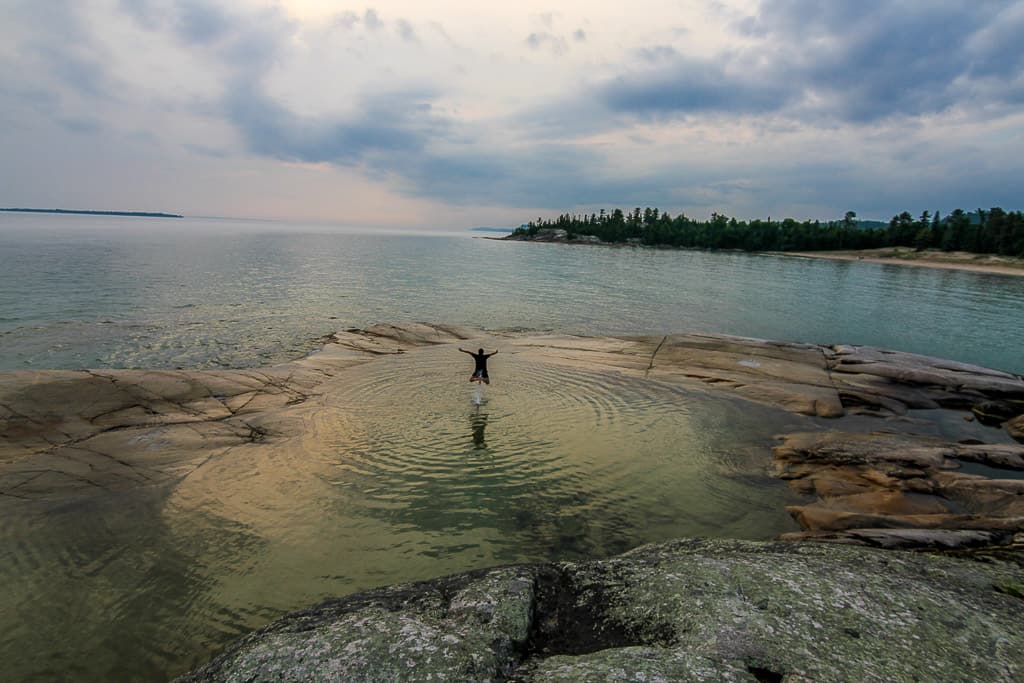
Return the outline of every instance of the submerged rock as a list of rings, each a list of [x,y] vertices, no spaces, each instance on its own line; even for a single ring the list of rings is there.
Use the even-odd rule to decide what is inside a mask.
[[[816,502],[787,508],[806,532],[784,535],[789,540],[811,539],[861,543],[886,547],[958,548],[1014,545],[1015,534],[1024,531],[1024,479],[999,479],[957,472],[963,462],[979,463],[994,470],[1006,470],[1008,474],[1024,470],[1024,447],[1010,444],[971,444],[951,443],[911,434],[829,432],[784,434],[782,444],[774,448],[776,476],[789,481],[797,492],[817,495]]]
[[[317,423],[345,419],[331,405],[331,392],[343,382],[346,368],[438,345],[500,345],[506,355],[549,365],[615,373],[723,394],[814,418],[829,418],[835,429],[790,435],[776,452],[777,475],[790,481],[796,491],[818,499],[790,509],[806,533],[836,539],[837,534],[863,528],[907,528],[1018,532],[1022,498],[1000,479],[949,472],[970,461],[991,469],[1020,469],[1024,461],[1019,445],[947,443],[916,433],[911,410],[954,411],[982,422],[1004,421],[1007,434],[1024,442],[1024,416],[1004,419],[1024,403],[1024,379],[1014,374],[930,357],[859,346],[827,346],[705,334],[623,337],[586,337],[519,331],[486,332],[473,328],[422,323],[349,329],[328,337],[321,351],[301,360],[265,369],[228,371],[139,370],[0,372],[0,502],[45,498],[54,499],[180,481],[206,465],[237,458],[274,460],[303,452],[318,434]],[[868,437],[840,426],[849,415],[879,417],[879,433]],[[992,436],[973,423],[969,438]],[[846,542],[867,542],[868,534],[843,536]]]
[[[816,681],[964,680],[1013,681],[1024,678],[1024,605],[1014,591],[1023,578],[1015,567],[942,557],[837,545],[686,540],[644,547],[608,560],[496,568],[354,595],[285,617],[229,646],[222,655],[178,681],[598,681],[605,680]]]
[[[1017,441],[1024,443],[1024,413],[1004,423],[1004,427],[1009,435]]]
[[[351,596],[287,618],[243,639],[185,680],[601,680],[645,677],[649,680],[1024,680],[1021,571],[1016,567],[869,549],[919,548],[1020,561],[1024,547],[1024,479],[1024,446],[1005,442],[1024,439],[1024,414],[1004,419],[1024,403],[1024,379],[1016,375],[938,359],[863,347],[831,347],[704,334],[593,338],[515,331],[497,332],[419,323],[347,330],[331,336],[321,352],[295,362],[255,371],[52,371],[0,373],[0,502],[11,506],[165,483],[216,487],[218,473],[242,462],[287,462],[306,453],[311,440],[324,438],[317,425],[347,418],[330,398],[350,367],[440,344],[496,345],[526,361],[645,378],[786,409],[802,426],[774,448],[775,473],[808,500],[789,509],[802,528],[785,539],[833,541],[829,544],[686,541],[649,547],[607,561],[500,568]],[[955,417],[923,434],[915,410]],[[1005,433],[981,423],[1002,421]]]

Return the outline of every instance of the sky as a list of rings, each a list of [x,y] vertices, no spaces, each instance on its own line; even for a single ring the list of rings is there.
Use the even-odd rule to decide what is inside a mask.
[[[541,215],[649,206],[702,219],[715,212],[743,218],[835,219],[852,209],[862,218],[889,219],[894,213],[1024,206],[1024,0],[687,0],[466,2],[461,0],[358,2],[319,0],[0,0],[0,206],[145,211],[399,227],[515,226]]]

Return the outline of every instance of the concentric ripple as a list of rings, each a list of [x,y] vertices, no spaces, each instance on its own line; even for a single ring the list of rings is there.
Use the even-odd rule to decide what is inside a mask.
[[[347,427],[329,439],[331,452],[318,455],[332,462],[331,483],[339,489],[337,504],[348,515],[373,517],[399,528],[452,534],[461,529],[493,529],[497,539],[488,554],[521,560],[523,555],[605,555],[668,535],[725,535],[762,538],[790,528],[779,499],[789,494],[764,473],[764,453],[778,415],[687,392],[671,385],[607,372],[583,371],[521,359],[514,352],[491,358],[492,385],[481,388],[467,381],[471,366],[448,346],[363,365],[345,376],[343,392],[332,399],[332,407],[351,418]],[[761,446],[754,472],[736,442],[737,428]]]
[[[794,527],[783,507],[794,499],[785,484],[765,473],[773,437],[795,419],[781,411],[742,404],[646,379],[540,363],[506,349],[490,360],[492,385],[481,388],[467,381],[473,364],[447,344],[351,367],[331,379],[321,398],[310,402],[305,434],[281,449],[233,448],[174,485],[86,499],[69,506],[41,504],[20,507],[18,515],[0,517],[0,603],[10,607],[0,651],[11,655],[6,673],[11,680],[53,680],[72,672],[80,680],[161,680],[199,664],[236,636],[289,611],[372,586],[417,580],[496,564],[608,556],[645,543],[685,536],[769,537]],[[37,640],[52,644],[28,657],[12,656]]]

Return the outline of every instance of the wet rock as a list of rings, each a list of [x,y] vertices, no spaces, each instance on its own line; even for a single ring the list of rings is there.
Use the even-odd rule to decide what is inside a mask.
[[[830,379],[825,353],[821,347],[796,343],[785,344],[749,338],[692,334],[667,336],[652,360],[651,369],[659,376],[682,376],[699,380],[717,388],[730,390],[739,396],[765,404],[778,406],[802,414],[834,418],[844,414],[843,404]]]
[[[913,410],[979,410],[1003,416],[1024,399],[1024,381],[1017,375],[924,356],[853,346],[834,347],[705,334],[597,338],[518,331],[492,331],[422,322],[343,330],[326,339],[322,350],[298,361],[265,369],[230,371],[141,370],[0,372],[0,499],[50,498],[173,482],[205,468],[258,457],[268,462],[296,457],[319,433],[318,424],[345,420],[329,403],[336,376],[346,368],[437,345],[500,346],[504,353],[535,362],[676,383],[685,388],[718,393],[812,417],[863,419],[852,414],[878,417],[888,433],[866,434],[842,431],[791,434],[774,450],[776,473],[801,494],[818,497],[792,512],[817,530],[848,530],[852,520],[884,527],[870,516],[904,518],[888,525],[906,526],[922,515],[962,528],[964,520],[1020,517],[1019,497],[1004,485],[971,484],[941,476],[969,462],[996,469],[1024,469],[1024,455],[1017,445],[980,443],[981,427],[960,421],[973,443],[956,443],[915,435]],[[1005,422],[1007,433],[1024,442],[1024,415]]]
[[[996,532],[985,535],[956,534],[946,537],[974,545],[981,537],[1007,544],[1014,533],[1024,530],[1024,481],[1017,479],[998,479],[957,472],[962,462],[976,462],[998,470],[1018,471],[1024,469],[1024,447],[1010,444],[950,443],[909,434],[832,432],[787,434],[774,450],[777,477],[788,480],[797,492],[818,496],[814,502],[786,508],[809,536],[786,536],[790,538],[811,538],[888,546],[875,536],[851,533],[856,530],[904,529]],[[937,535],[903,535],[892,547],[911,547],[917,537],[925,548],[935,546]],[[828,532],[843,532],[831,537]]]
[[[895,529],[860,528],[843,531],[813,531],[793,532],[781,535],[778,540],[791,541],[815,541],[844,542],[890,549],[935,550],[956,550],[981,547],[1001,546],[1010,544],[1014,538],[1012,533],[996,531],[935,529],[921,529],[917,528]]]
[[[360,680],[368,681],[479,680],[550,681],[649,680],[767,681],[966,680],[1014,681],[1024,676],[1024,610],[1013,588],[1022,584],[1019,569],[1005,565],[836,544],[686,540],[641,548],[609,560],[500,568],[382,589],[337,600],[286,617],[238,641],[210,663],[179,681],[293,681]]]
[[[998,401],[987,400],[976,403],[971,408],[973,414],[982,424],[991,425],[999,425],[1019,415],[1024,408],[1024,402]]]
[[[528,568],[505,568],[451,577],[431,582],[390,587],[329,602],[311,610],[290,615],[238,642],[211,663],[179,681],[320,681],[355,680],[404,681],[439,680],[492,680],[506,676],[514,661],[514,651],[526,642],[533,619],[535,570]]]
[[[260,370],[216,371],[188,371],[184,370],[22,371],[0,372],[0,499],[56,499],[176,481],[231,450],[259,443],[272,450],[275,440],[303,434],[303,408],[319,387],[342,368],[371,359],[374,355],[335,346],[303,360]]]
[[[916,354],[860,346],[838,345],[833,347],[835,354],[830,364],[833,371],[840,373],[852,373],[883,378],[906,385],[939,388],[961,393],[970,392],[991,398],[1024,399],[1024,379],[1017,375],[969,364]]]
[[[1011,437],[1020,442],[1024,443],[1024,413],[1008,421],[1004,424],[1004,428]]]

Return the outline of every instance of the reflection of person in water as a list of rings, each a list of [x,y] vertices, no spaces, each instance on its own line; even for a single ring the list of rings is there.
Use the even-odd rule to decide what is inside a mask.
[[[487,448],[485,437],[485,432],[488,420],[488,413],[482,414],[478,412],[470,417],[472,430],[472,435],[474,450],[482,450]]]
[[[498,354],[497,350],[490,354],[484,353],[484,349],[480,348],[476,353],[463,349],[459,347],[459,351],[471,355],[475,361],[475,369],[469,381],[475,381],[489,384],[489,378],[487,370],[487,359],[492,356]]]

